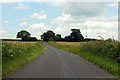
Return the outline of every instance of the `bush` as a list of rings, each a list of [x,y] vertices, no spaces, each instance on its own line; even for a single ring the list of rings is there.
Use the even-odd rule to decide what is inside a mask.
[[[99,55],[106,56],[116,61],[119,61],[120,55],[120,50],[118,49],[120,46],[120,42],[109,40],[105,40],[107,41],[98,41],[90,42],[85,44],[80,48],[82,51],[86,51]]]
[[[4,76],[9,73],[17,69],[18,68],[19,68],[23,65],[29,62],[39,56],[42,55],[42,54],[44,50],[44,46],[43,46],[42,42],[30,42],[14,41],[3,41],[2,44],[2,76]]]
[[[22,53],[28,53],[26,52],[33,48],[35,44],[33,46],[33,44],[29,46],[30,43],[26,44],[28,43],[16,42],[18,41],[14,42],[3,42],[2,45],[2,54],[3,62],[10,60],[8,59],[13,59],[20,55],[24,54]]]

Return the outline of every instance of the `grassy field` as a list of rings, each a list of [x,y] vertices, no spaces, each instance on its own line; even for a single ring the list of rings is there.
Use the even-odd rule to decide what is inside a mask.
[[[118,50],[118,46],[117,44],[119,43],[115,42],[112,42],[112,43],[109,41],[103,42],[105,41],[97,41],[93,42],[50,42],[48,43],[55,47],[61,49],[71,52],[80,56],[93,63],[104,69],[115,76],[118,77],[120,76],[119,69],[120,71],[119,66],[120,64],[119,63],[117,58],[118,58],[119,55],[120,57],[120,54]]]
[[[30,42],[14,41],[2,41],[2,69],[3,67],[2,71],[3,69],[2,74],[2,76],[4,76],[8,74],[13,71],[14,71],[18,68],[19,68],[26,63],[27,63],[39,56],[42,55],[43,51],[44,53],[45,48],[42,43],[43,42],[38,41],[40,42]]]

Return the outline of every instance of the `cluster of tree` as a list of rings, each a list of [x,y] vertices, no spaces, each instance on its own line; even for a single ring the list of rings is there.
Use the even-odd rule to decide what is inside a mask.
[[[62,41],[63,40],[60,34],[56,34],[55,36],[55,33],[53,31],[49,30],[48,31],[44,33],[41,35],[41,39],[45,41]]]
[[[31,34],[28,32],[24,30],[21,30],[21,31],[17,33],[17,38],[21,38],[23,42],[24,41],[37,41],[37,38],[35,37],[31,37]]]
[[[86,38],[82,41],[96,41],[97,39]]]
[[[41,39],[45,41],[61,41],[74,42],[87,41],[94,41],[97,39],[85,38],[85,40],[82,34],[81,35],[80,29],[71,29],[71,31],[70,35],[66,36],[63,38],[62,39],[61,34],[55,34],[53,31],[49,30],[46,32],[45,32],[41,35]],[[28,31],[24,30],[21,30],[21,31],[17,33],[17,38],[21,38],[23,42],[24,41],[37,41],[37,38],[35,37],[31,37],[31,35]]]
[[[66,36],[64,37],[66,38],[62,38],[60,34],[56,34],[55,36],[55,33],[53,31],[49,30],[41,35],[41,39],[45,41],[63,41],[76,42],[83,41],[84,39],[84,38],[81,33],[80,30],[81,29],[71,29],[72,33],[70,35]]]
[[[65,41],[74,42],[79,42],[84,40],[84,38],[81,33],[80,30],[81,29],[71,29],[72,33],[70,35],[66,36],[65,35],[65,39],[64,37]]]

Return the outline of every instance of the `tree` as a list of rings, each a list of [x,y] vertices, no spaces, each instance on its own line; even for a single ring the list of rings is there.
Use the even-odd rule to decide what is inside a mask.
[[[82,35],[80,31],[80,29],[71,29],[72,33],[69,35],[72,37],[73,41],[78,42],[79,41],[83,41],[84,37]]]
[[[17,33],[17,38],[22,38],[22,40],[24,40],[29,37],[31,37],[31,34],[25,30],[21,30],[21,31]]]
[[[80,29],[71,29],[72,33],[68,36],[67,36],[64,38],[66,42],[67,41],[74,42],[83,41],[84,37],[82,35],[80,31]]]
[[[41,39],[43,39],[45,41],[53,41],[55,37],[55,33],[53,31],[49,30],[48,31],[44,33],[41,35]]]
[[[72,41],[73,41],[71,37],[72,36],[67,35],[69,36],[65,36],[64,40],[69,42]]]
[[[61,34],[56,34],[55,39],[55,41],[62,41],[64,39],[61,38]]]

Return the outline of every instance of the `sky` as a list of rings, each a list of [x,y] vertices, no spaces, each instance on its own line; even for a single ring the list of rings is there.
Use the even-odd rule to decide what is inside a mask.
[[[66,1],[58,2],[54,1],[28,2],[24,2],[20,1],[22,2],[6,2],[0,3],[0,18],[2,19],[0,22],[2,27],[0,29],[0,38],[16,38],[17,32],[21,31],[22,30],[26,30],[31,33],[31,36],[36,37],[39,39],[40,39],[40,35],[41,35],[48,30],[52,30],[53,31],[57,34],[61,34],[63,38],[71,33],[71,29],[80,29],[81,32],[84,37],[86,37],[86,31],[87,33],[87,38],[95,38],[100,39],[99,35],[105,39],[111,38],[118,39],[118,3],[116,2],[72,2]]]

